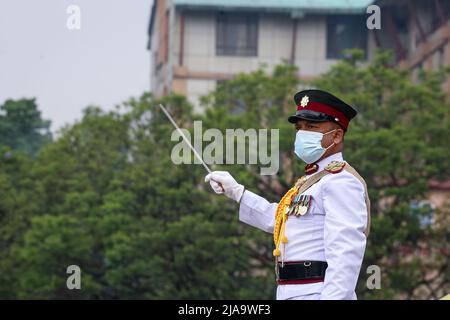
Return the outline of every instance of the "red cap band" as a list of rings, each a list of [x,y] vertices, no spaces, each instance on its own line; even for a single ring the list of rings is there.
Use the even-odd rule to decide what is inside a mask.
[[[310,102],[304,107],[300,106],[302,105],[297,106],[297,111],[304,110],[309,110],[324,113],[330,116],[334,117],[336,122],[346,129],[347,129],[350,120],[342,113],[339,111],[325,104],[324,104],[317,102]]]

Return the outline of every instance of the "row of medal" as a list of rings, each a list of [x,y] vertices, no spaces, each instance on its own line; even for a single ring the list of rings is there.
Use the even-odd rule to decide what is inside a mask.
[[[290,206],[286,209],[286,214],[289,215],[302,216],[306,214],[307,212],[312,199],[312,195],[305,195],[295,194],[292,198]]]

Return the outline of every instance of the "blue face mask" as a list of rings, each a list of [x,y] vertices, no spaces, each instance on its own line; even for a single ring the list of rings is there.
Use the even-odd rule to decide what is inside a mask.
[[[325,133],[316,132],[312,131],[298,130],[296,135],[295,144],[295,153],[300,159],[309,164],[316,162],[326,151],[328,149],[334,145],[334,141],[330,146],[326,148],[322,147],[321,143],[323,136],[327,134],[337,130],[338,129],[333,130]]]

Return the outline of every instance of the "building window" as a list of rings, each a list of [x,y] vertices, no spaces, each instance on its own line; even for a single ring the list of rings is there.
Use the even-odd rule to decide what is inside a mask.
[[[258,32],[258,19],[256,15],[252,14],[247,14],[227,13],[221,12],[217,14],[216,33],[216,54],[220,56],[257,56]]]
[[[363,16],[341,15],[336,16],[329,16],[327,19],[327,59],[339,59],[344,58],[344,50],[356,48],[361,49],[367,54],[367,31],[365,17]]]

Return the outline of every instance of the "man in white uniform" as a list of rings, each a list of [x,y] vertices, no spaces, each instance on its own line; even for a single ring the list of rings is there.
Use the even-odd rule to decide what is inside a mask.
[[[205,177],[205,181],[210,183],[215,192],[226,196],[240,203],[239,217],[241,221],[274,235],[277,288],[277,299],[356,299],[355,289],[364,254],[370,222],[370,205],[365,182],[353,168],[343,160],[342,153],[344,137],[350,120],[358,113],[352,107],[328,92],[317,90],[303,90],[294,96],[297,107],[296,113],[287,120],[294,124],[297,131],[294,150],[296,155],[306,163],[305,173],[278,203],[271,203],[237,183],[229,173],[224,171],[216,171]]]

